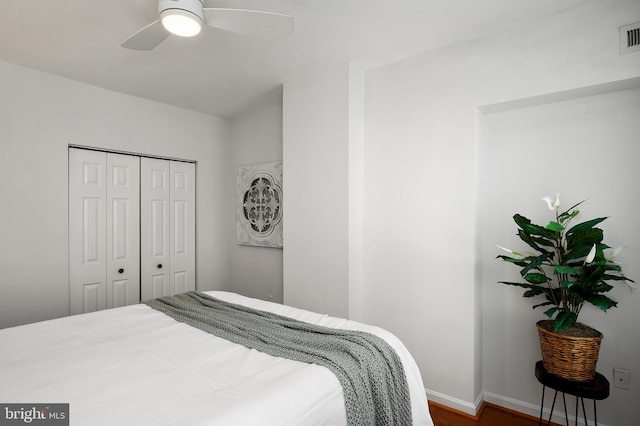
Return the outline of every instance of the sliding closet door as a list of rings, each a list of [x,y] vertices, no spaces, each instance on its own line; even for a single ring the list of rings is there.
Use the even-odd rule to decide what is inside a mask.
[[[179,293],[195,290],[195,164],[190,163],[171,161],[170,166],[170,182],[171,188],[170,199],[171,213],[170,248],[170,274],[173,291]]]
[[[170,286],[169,274],[170,218],[169,214],[170,192],[170,180],[169,161],[149,158],[141,158],[141,297],[143,301],[167,295],[174,294]]]
[[[69,149],[69,251],[70,273],[70,313],[75,314],[95,311],[106,308],[106,154],[101,152]]]
[[[108,153],[107,158],[107,223],[106,227],[107,243],[107,308],[118,307],[138,303],[140,299],[140,285],[139,198],[140,158],[135,156]]]
[[[143,301],[195,289],[195,164],[147,158],[141,158],[141,289]]]
[[[83,313],[135,303],[140,301],[139,236],[139,157],[78,149],[69,149],[69,234],[70,310],[71,314]]]

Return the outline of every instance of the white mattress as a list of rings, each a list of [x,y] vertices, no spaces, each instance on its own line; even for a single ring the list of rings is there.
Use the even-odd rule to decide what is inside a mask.
[[[319,425],[343,425],[346,421],[342,389],[336,377],[327,368],[275,357],[232,343],[176,321],[160,312],[139,304],[0,330],[0,403],[69,403],[71,425]],[[362,330],[379,335],[393,347],[402,359],[410,388],[413,420],[416,425],[432,425],[422,381],[417,365],[403,344],[392,334],[379,328],[226,292],[206,292],[220,299],[330,327]]]

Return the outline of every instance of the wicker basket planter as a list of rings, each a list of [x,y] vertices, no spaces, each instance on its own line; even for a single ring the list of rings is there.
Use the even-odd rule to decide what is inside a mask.
[[[596,330],[592,329],[597,337],[578,337],[560,334],[553,331],[553,320],[541,320],[536,324],[538,331],[544,367],[548,372],[565,379],[582,382],[594,380],[601,341],[603,337],[601,333]]]

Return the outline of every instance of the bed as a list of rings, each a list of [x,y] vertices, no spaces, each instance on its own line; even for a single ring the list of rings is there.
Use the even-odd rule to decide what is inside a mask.
[[[226,340],[179,321],[145,304],[138,304],[0,330],[0,403],[69,403],[69,418],[72,425],[342,425],[347,419],[343,389],[335,374],[325,367],[273,356]],[[227,292],[211,291],[204,294],[223,301],[334,329],[359,330],[379,336],[391,346],[402,362],[410,395],[412,424],[433,426],[421,377],[416,363],[403,344],[392,334],[380,328]]]

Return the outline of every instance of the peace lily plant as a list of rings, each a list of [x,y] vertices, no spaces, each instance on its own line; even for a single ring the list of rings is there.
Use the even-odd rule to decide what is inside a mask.
[[[523,253],[497,246],[511,255],[498,255],[502,260],[520,267],[520,273],[525,282],[500,281],[500,283],[525,288],[524,297],[544,296],[545,300],[532,308],[551,306],[544,312],[554,323],[555,330],[560,331],[574,325],[585,302],[589,302],[606,312],[610,307],[614,307],[618,304],[604,294],[614,288],[606,281],[623,281],[628,284],[633,281],[624,276],[621,267],[614,259],[621,252],[622,246],[609,252],[610,247],[603,243],[603,231],[595,226],[607,218],[597,218],[569,227],[572,220],[580,213],[577,208],[583,201],[563,212],[559,212],[560,206],[559,193],[555,198],[543,197],[550,210],[555,211],[555,218],[544,227],[534,224],[527,218],[517,213],[512,217],[518,226],[518,236],[536,253]]]

